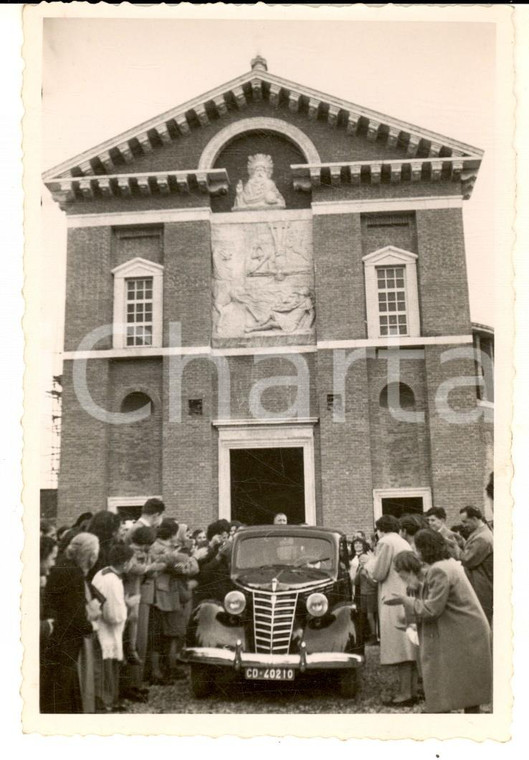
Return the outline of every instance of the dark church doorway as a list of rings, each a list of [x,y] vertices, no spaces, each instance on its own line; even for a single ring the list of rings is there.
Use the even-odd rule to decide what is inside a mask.
[[[231,519],[238,520],[247,525],[271,524],[275,515],[279,512],[286,513],[289,524],[298,524],[305,521],[305,498],[303,448],[265,448],[231,449],[230,455],[231,503]]]
[[[391,515],[398,518],[405,514],[423,514],[423,498],[420,496],[416,497],[394,497],[382,498],[382,515]]]

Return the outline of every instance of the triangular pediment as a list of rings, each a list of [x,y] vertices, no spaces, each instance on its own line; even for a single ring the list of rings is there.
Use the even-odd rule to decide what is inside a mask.
[[[363,259],[364,263],[373,265],[380,264],[394,265],[410,263],[414,261],[418,258],[417,254],[392,246],[387,246],[383,248],[370,253],[364,256]]]
[[[196,154],[190,147],[194,134],[197,144],[204,141],[198,131],[207,128],[212,135],[211,141],[234,122],[257,117],[292,122],[310,137],[311,131],[329,130],[326,150],[316,153],[302,149],[306,162],[292,166],[293,185],[297,189],[306,190],[322,182],[328,184],[391,181],[407,181],[475,178],[483,152],[477,148],[282,78],[267,71],[265,62],[261,60],[251,71],[192,100],[180,105],[46,171],[42,178],[60,203],[96,197],[161,194],[188,190],[195,187],[210,193],[226,192],[230,179],[221,166],[206,165],[200,152]],[[335,147],[341,146],[335,157]],[[194,164],[183,166],[186,160]]]
[[[151,261],[138,257],[135,258],[123,263],[112,270],[112,275],[117,276],[134,278],[147,277],[162,274],[164,267],[161,265]]]
[[[253,100],[266,100],[275,106],[285,102],[291,111],[304,113],[309,120],[326,120],[330,126],[344,129],[348,134],[362,136],[369,140],[402,148],[404,155],[426,157],[481,157],[482,151],[466,144],[313,89],[290,81],[260,69],[254,69],[233,80],[110,139],[44,172],[44,180],[62,177],[112,174],[115,167],[132,162],[135,157],[147,154],[220,118],[231,110],[240,109]]]

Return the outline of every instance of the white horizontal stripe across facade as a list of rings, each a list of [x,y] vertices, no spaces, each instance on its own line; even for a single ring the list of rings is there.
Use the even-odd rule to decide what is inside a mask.
[[[314,353],[320,350],[326,350],[356,348],[404,348],[412,346],[472,344],[472,334],[424,337],[404,337],[369,339],[335,340],[319,341],[316,345],[294,346],[285,346],[218,348],[207,346],[169,347],[132,347],[124,349],[110,349],[79,351],[68,351],[63,354],[63,360],[138,358],[161,356],[223,356],[282,355],[308,353]]]
[[[312,204],[312,211],[314,215],[358,213],[404,211],[449,208],[461,208],[463,203],[461,195],[448,196],[417,197],[403,198],[375,199],[366,199],[316,202]]]
[[[72,215],[67,217],[67,227],[71,228],[80,227],[114,226],[120,225],[133,226],[152,223],[164,223],[209,220],[211,213],[210,207],[192,207],[194,208],[150,210],[130,212],[121,212]]]
[[[221,223],[240,223],[266,220],[270,221],[291,217],[297,219],[309,219],[314,215],[381,212],[449,208],[462,208],[463,201],[460,195],[448,196],[418,197],[385,199],[366,199],[320,202],[313,203],[311,209],[295,210],[233,212],[212,214],[210,207],[199,207],[180,209],[147,210],[134,212],[119,212],[73,215],[67,217],[68,228],[124,225],[129,226],[141,224],[181,222],[203,220],[210,220],[212,224]]]

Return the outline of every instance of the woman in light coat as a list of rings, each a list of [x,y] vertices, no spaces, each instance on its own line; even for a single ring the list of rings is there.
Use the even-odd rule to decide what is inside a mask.
[[[426,702],[426,712],[438,713],[461,709],[469,713],[480,712],[479,706],[491,701],[492,681],[491,631],[477,596],[470,583],[461,564],[451,557],[446,543],[440,534],[431,530],[420,530],[415,537],[415,546],[419,558],[426,563],[427,569],[419,596],[415,599],[400,593],[394,594],[393,603],[403,604],[407,615],[414,615],[418,623],[420,657]],[[401,573],[404,583],[410,582],[405,573]]]
[[[394,606],[386,606],[385,601],[396,594],[406,595],[406,587],[393,566],[393,560],[401,552],[409,550],[409,545],[399,534],[399,520],[391,515],[384,515],[376,521],[376,528],[379,539],[374,558],[367,563],[367,569],[373,580],[378,582],[378,590],[380,638],[380,665],[396,665],[398,670],[399,684],[398,692],[390,699],[382,701],[384,705],[396,707],[412,706],[417,700],[416,649],[405,633],[405,622],[402,609]]]

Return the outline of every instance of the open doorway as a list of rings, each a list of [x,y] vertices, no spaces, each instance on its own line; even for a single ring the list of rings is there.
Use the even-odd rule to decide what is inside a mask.
[[[398,518],[405,514],[423,514],[423,500],[421,496],[417,497],[403,497],[399,498],[391,497],[382,499],[382,515],[391,515]]]
[[[271,524],[276,513],[281,512],[286,513],[289,524],[298,524],[306,521],[305,508],[304,452],[302,447],[276,447],[272,448],[231,448],[230,454],[231,517],[248,525]]]
[[[391,515],[398,518],[405,514],[424,514],[432,505],[432,498],[430,488],[422,487],[416,488],[403,488],[375,489],[373,493],[374,497],[374,521],[383,515]]]

